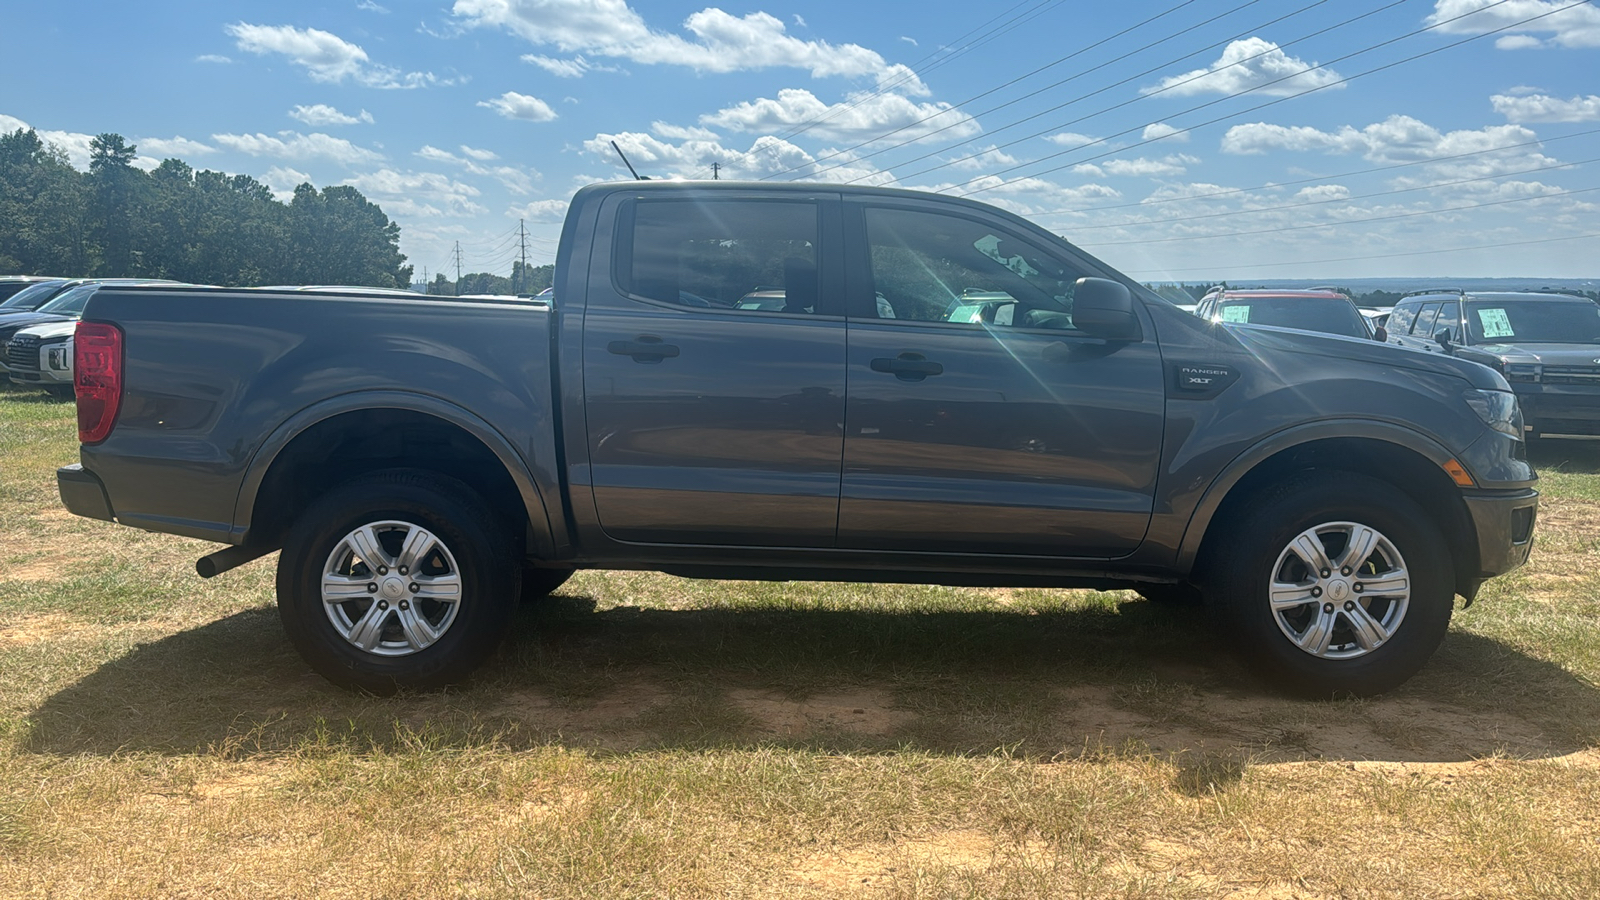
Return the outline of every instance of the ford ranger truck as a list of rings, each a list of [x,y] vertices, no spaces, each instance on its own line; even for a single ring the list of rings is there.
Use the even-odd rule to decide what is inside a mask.
[[[1482,364],[1339,336],[1199,320],[1048,231],[995,207],[939,195],[838,185],[632,182],[587,186],[574,196],[561,234],[551,304],[167,286],[102,287],[88,303],[73,345],[82,462],[59,470],[60,495],[72,513],[228,545],[197,562],[206,577],[275,551],[282,626],[311,667],[336,683],[374,692],[434,688],[467,678],[496,648],[518,598],[550,592],[578,568],[655,570],[685,577],[1129,589],[1155,599],[1201,597],[1216,625],[1215,644],[1235,646],[1275,683],[1304,696],[1371,695],[1395,687],[1421,668],[1444,637],[1457,596],[1470,603],[1484,580],[1524,564],[1531,548],[1538,499],[1516,398],[1501,375]]]

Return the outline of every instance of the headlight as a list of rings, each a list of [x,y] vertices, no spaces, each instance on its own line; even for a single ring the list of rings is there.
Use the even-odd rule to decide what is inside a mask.
[[[64,345],[47,348],[46,361],[47,367],[52,370],[65,372],[70,370],[71,364],[70,348]]]
[[[1467,403],[1481,419],[1491,428],[1520,440],[1523,438],[1523,419],[1515,394],[1504,391],[1478,390],[1470,390],[1463,393]]]
[[[1541,377],[1541,366],[1534,364],[1505,364],[1504,369],[1504,374],[1508,382],[1539,382]]]

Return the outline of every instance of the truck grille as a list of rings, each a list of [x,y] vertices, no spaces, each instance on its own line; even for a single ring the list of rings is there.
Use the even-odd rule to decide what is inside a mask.
[[[14,371],[21,371],[37,373],[40,369],[39,352],[40,339],[32,335],[14,336],[7,345],[7,364]]]
[[[1544,366],[1542,374],[1542,381],[1546,383],[1563,384],[1589,384],[1600,385],[1600,367],[1592,366]]]

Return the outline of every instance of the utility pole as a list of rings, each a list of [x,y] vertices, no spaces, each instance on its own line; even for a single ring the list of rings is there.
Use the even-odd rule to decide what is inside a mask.
[[[424,295],[430,294],[429,285],[428,269],[425,265],[423,268],[423,273]]]
[[[462,276],[461,271],[462,266],[461,259],[461,253],[459,241],[456,241],[454,247],[454,257],[456,272],[455,293],[456,297],[460,295],[461,280]]]
[[[527,261],[526,242],[527,238],[523,219],[519,219],[520,251],[520,270],[513,275],[512,294],[517,294],[518,279],[516,275],[520,274],[522,282],[526,286],[527,274]]]
[[[719,180],[720,164],[719,162],[712,162],[713,178],[715,180]]]

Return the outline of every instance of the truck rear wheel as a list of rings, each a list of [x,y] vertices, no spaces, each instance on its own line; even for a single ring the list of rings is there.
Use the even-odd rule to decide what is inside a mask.
[[[1387,483],[1354,473],[1322,473],[1295,479],[1250,499],[1237,526],[1212,543],[1207,594],[1225,629],[1268,678],[1298,694],[1312,697],[1371,696],[1396,687],[1420,670],[1443,640],[1453,608],[1453,583],[1449,552],[1437,526],[1416,503]]]
[[[507,627],[519,587],[520,561],[514,542],[487,505],[465,484],[429,473],[393,471],[360,478],[329,493],[302,513],[283,549],[277,570],[278,608],[290,640],[314,670],[336,684],[384,695],[397,689],[432,690],[458,682],[478,668],[493,651]]]

